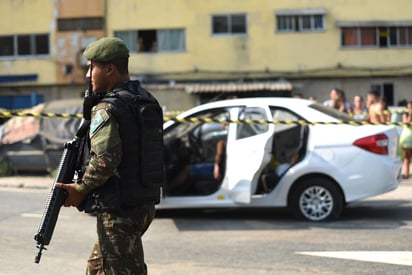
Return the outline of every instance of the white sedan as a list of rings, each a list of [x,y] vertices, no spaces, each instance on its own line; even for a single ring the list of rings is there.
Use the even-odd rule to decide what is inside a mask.
[[[197,106],[181,114],[175,119],[165,122],[164,127],[165,157],[167,181],[158,209],[182,208],[277,207],[288,207],[297,217],[313,221],[331,220],[339,218],[346,204],[393,190],[400,185],[401,161],[397,153],[399,135],[395,126],[379,125],[355,125],[350,116],[307,100],[291,98],[246,98],[220,101]]]

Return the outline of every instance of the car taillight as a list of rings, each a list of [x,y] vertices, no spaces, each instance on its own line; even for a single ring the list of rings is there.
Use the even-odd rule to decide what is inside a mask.
[[[356,140],[353,144],[361,148],[370,152],[383,155],[387,155],[388,153],[388,145],[389,143],[388,138],[385,134],[381,134],[383,133],[375,135],[369,136]]]

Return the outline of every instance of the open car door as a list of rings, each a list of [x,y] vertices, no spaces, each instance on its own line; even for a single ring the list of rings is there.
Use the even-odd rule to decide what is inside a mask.
[[[251,197],[256,191],[259,176],[262,170],[269,162],[271,158],[271,147],[274,128],[273,124],[242,123],[240,124],[231,124],[229,131],[227,149],[227,165],[226,170],[228,189],[232,200],[237,203],[247,204],[251,202]],[[260,107],[246,107],[239,110],[237,115],[240,120],[248,119],[255,120],[268,120],[269,111]]]

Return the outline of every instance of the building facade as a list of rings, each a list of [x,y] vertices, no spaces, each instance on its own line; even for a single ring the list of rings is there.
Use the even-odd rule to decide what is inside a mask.
[[[126,42],[131,52],[130,71],[132,79],[138,79],[159,98],[160,103],[170,110],[182,110],[208,100],[233,96],[289,96],[298,92],[305,97],[316,96],[320,102],[328,98],[330,89],[336,87],[345,91],[348,100],[358,94],[365,96],[369,90],[376,90],[392,105],[403,99],[412,100],[412,14],[412,0],[395,0],[391,3],[381,0],[291,0],[287,1],[259,0],[254,1],[246,0],[87,0],[11,0],[0,2],[0,99],[4,108],[7,102],[26,99],[32,103],[47,100],[79,97],[87,85],[84,76],[85,61],[81,53],[87,44],[103,36],[118,36]]]

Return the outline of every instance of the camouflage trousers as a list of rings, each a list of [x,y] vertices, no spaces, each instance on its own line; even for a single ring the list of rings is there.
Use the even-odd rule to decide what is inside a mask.
[[[110,212],[101,212],[97,214],[97,228],[98,240],[94,246],[91,254],[89,258],[86,273],[88,275],[105,275],[132,274],[134,275],[147,274],[147,268],[144,262],[144,255],[141,237],[150,225],[154,217],[155,209],[153,205],[146,205],[135,209],[126,211]]]

